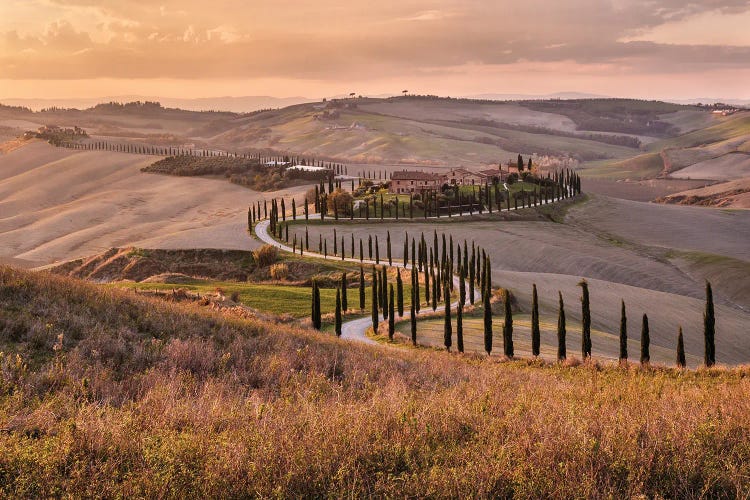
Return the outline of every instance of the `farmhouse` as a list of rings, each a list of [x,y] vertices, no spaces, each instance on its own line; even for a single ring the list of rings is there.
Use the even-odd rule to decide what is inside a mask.
[[[493,169],[489,169],[481,170],[475,174],[484,178],[483,182],[493,183],[494,181],[501,182],[507,178],[507,174],[503,173],[501,169],[491,168]]]
[[[447,182],[452,185],[469,185],[482,184],[486,181],[486,176],[468,170],[464,168],[456,168],[450,170],[447,175]]]
[[[391,173],[390,193],[399,194],[419,192],[439,189],[444,182],[446,182],[446,177],[442,175],[420,171],[410,171],[404,170]]]

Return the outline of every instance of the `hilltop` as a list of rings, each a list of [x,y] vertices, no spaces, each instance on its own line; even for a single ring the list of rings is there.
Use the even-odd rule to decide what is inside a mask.
[[[746,369],[687,372],[656,368],[648,370],[495,361],[422,349],[401,349],[349,344],[313,331],[221,315],[195,305],[171,304],[44,273],[30,273],[2,267],[0,271],[0,350],[4,351],[0,376],[0,474],[4,495],[35,496],[168,496],[349,496],[594,496],[742,496],[748,492],[750,453],[745,445],[750,428]]]

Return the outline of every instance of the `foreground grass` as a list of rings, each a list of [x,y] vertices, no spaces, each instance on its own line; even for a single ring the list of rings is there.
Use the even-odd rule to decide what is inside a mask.
[[[750,372],[744,369],[702,371],[630,370],[507,362],[414,349],[383,349],[345,343],[329,336],[286,326],[228,318],[191,306],[169,304],[58,277],[0,268],[0,338],[6,355],[0,364],[0,496],[196,497],[419,496],[620,497],[639,495],[677,497],[741,497],[750,494]],[[16,363],[16,351],[29,363],[27,369]]]

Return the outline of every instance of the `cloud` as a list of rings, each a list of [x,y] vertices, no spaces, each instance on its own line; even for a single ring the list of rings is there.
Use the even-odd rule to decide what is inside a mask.
[[[738,31],[729,45],[708,39],[693,19],[703,16],[746,16],[750,8],[747,0],[705,1],[657,0],[571,0],[551,3],[546,0],[507,1],[461,0],[381,2],[323,0],[313,3],[296,0],[215,0],[210,7],[198,0],[165,0],[156,4],[134,0],[43,0],[61,17],[41,26],[25,26],[22,36],[11,19],[0,22],[0,73],[6,78],[20,79],[143,78],[275,78],[339,80],[369,76],[383,78],[416,75],[426,68],[433,74],[447,73],[470,64],[474,67],[558,63],[563,68],[618,68],[621,73],[664,73],[746,67],[750,56],[750,30]],[[666,26],[681,36],[648,38],[644,33],[654,33]],[[69,12],[94,12],[88,25]]]

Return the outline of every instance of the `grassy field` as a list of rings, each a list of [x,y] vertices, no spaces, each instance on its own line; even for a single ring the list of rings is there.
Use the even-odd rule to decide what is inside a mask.
[[[660,154],[657,152],[644,154],[624,160],[618,161],[611,161],[591,163],[586,165],[581,171],[581,175],[586,177],[616,179],[650,179],[658,176],[664,168],[664,164]]]
[[[3,267],[0,271],[0,319],[3,355],[0,359],[0,495],[7,497],[394,497],[671,497],[746,497],[750,492],[750,379],[746,368],[692,371],[560,365],[441,353],[425,349],[389,349],[344,343],[331,336],[288,326],[226,317],[193,305],[170,304],[43,273],[27,273]]]
[[[206,295],[215,294],[220,290],[227,298],[237,293],[240,303],[263,312],[278,315],[288,314],[295,318],[309,317],[311,308],[311,287],[280,284],[264,284],[199,280],[186,283],[175,284],[153,283],[118,283],[110,286],[126,289],[170,291],[179,288]],[[321,310],[323,315],[335,312],[336,288],[321,287]],[[359,311],[359,278],[350,274],[347,295],[349,309]],[[404,303],[407,310],[411,302],[411,287],[408,274],[404,274]],[[365,312],[369,313],[371,301],[370,271],[366,268],[365,273],[367,284],[365,298]],[[392,271],[389,275],[389,284],[396,284],[395,275]]]

